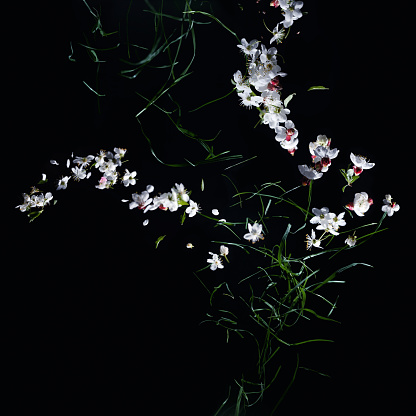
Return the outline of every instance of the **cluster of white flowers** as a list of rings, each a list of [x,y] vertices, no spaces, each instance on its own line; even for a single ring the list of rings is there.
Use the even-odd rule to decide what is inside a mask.
[[[282,101],[280,79],[286,75],[281,69],[277,62],[277,49],[274,47],[268,48],[255,39],[248,42],[243,38],[238,46],[245,54],[247,58],[248,64],[247,76],[244,77],[239,69],[233,77],[237,92],[242,104],[250,109],[253,105],[259,109],[262,122],[270,127],[276,134],[275,139],[280,143],[281,147],[287,150],[292,156],[297,148],[298,140],[298,132],[292,120],[286,119],[290,111]],[[278,25],[273,31],[273,36],[270,42],[276,41],[278,44],[282,41],[284,34],[284,30],[279,30]]]
[[[335,236],[339,235],[339,227],[347,225],[344,219],[345,212],[343,212],[338,215],[331,213],[327,207],[320,208],[322,209],[313,208],[312,211],[314,215],[310,221],[313,224],[317,224],[316,230],[322,230],[323,232],[319,239],[316,236],[315,230],[312,230],[311,235],[306,236],[307,249],[311,249],[312,246],[322,248],[320,245],[324,237],[328,237],[330,234]]]
[[[279,7],[281,8],[284,19],[282,22],[284,27],[288,28],[292,25],[294,20],[297,20],[302,17],[302,13],[300,10],[303,6],[303,1],[287,0],[271,0],[270,5],[276,8]]]
[[[175,183],[175,185],[169,192],[161,193],[154,197],[150,197],[150,194],[154,191],[154,187],[152,185],[148,185],[145,190],[140,193],[132,193],[132,201],[126,200],[121,200],[124,202],[129,202],[129,208],[132,209],[137,208],[141,210],[145,213],[159,209],[165,211],[176,212],[180,206],[187,206],[185,212],[190,217],[194,216],[201,210],[197,203],[190,199],[189,194],[182,183]],[[144,225],[148,225],[148,220],[145,220]]]
[[[298,168],[303,177],[302,185],[308,185],[311,180],[315,180],[321,178],[324,172],[327,172],[332,161],[334,159],[339,155],[339,149],[330,149],[331,141],[326,135],[318,135],[316,141],[309,143],[309,149],[311,154],[312,160],[312,166],[302,165],[298,165]]]
[[[66,190],[71,179],[78,182],[91,177],[91,168],[95,167],[102,175],[98,183],[95,187],[98,189],[110,189],[115,185],[119,177],[125,187],[136,184],[135,176],[138,173],[125,170],[124,176],[117,172],[117,168],[122,165],[126,150],[122,148],[114,148],[113,152],[101,150],[96,156],[91,155],[74,157],[73,152],[66,162],[66,167],[69,171],[66,175],[62,175],[55,183],[55,190]],[[30,194],[23,193],[23,204],[16,206],[23,212],[28,212],[33,219],[41,213],[46,205],[49,204],[53,197],[51,191],[44,194],[34,186]],[[48,182],[44,173],[43,178],[38,184],[44,184]],[[57,166],[61,165],[55,160],[50,160],[51,164]],[[37,211],[31,211],[33,207]],[[71,167],[71,164],[76,165]]]
[[[99,181],[98,185],[94,186],[98,189],[110,189],[114,185],[115,185],[120,175],[117,171],[117,168],[121,165],[127,149],[114,148],[114,153],[101,150],[99,154],[95,158],[95,162],[94,166],[102,173],[102,175]],[[134,185],[136,182],[135,176],[138,174],[134,171],[130,172],[126,169],[122,179],[122,181],[124,186]]]
[[[280,79],[288,74],[283,72],[277,62],[277,47],[268,48],[256,39],[249,41],[242,37],[241,42],[237,47],[247,56],[247,75],[243,76],[239,69],[233,77],[237,92],[241,100],[241,104],[249,108],[253,106],[259,108],[261,121],[276,132],[275,139],[280,143],[281,147],[293,155],[297,149],[298,139],[298,132],[293,121],[286,119],[290,111],[287,107],[288,100],[283,102],[281,96],[281,90]],[[303,16],[300,10],[303,6],[303,2],[291,0],[276,0],[269,3],[276,8],[280,7],[284,16],[284,20],[278,23],[272,31],[273,35],[269,43],[281,43],[285,35],[285,29],[291,27],[294,21]],[[282,24],[283,28],[279,29],[279,24]]]
[[[72,178],[76,181],[78,181],[91,178],[91,171],[87,173],[87,168],[94,166],[102,175],[96,188],[99,189],[110,189],[117,181],[120,175],[117,171],[117,168],[121,165],[127,149],[119,148],[114,148],[114,153],[109,151],[102,150],[95,156],[91,155],[73,158],[72,163],[78,166],[76,166],[71,168]],[[135,177],[137,173],[126,170],[124,175],[122,177],[122,181],[125,187],[136,183]],[[63,176],[58,180],[56,190],[62,190],[67,189],[68,182],[71,178],[71,176]],[[49,162],[54,165],[59,165],[58,161],[52,160]],[[70,168],[71,160],[67,158],[67,168]],[[93,162],[91,166],[89,165]]]
[[[42,211],[45,206],[49,204],[53,197],[52,193],[50,192],[45,193],[45,195],[42,193],[37,193],[40,191],[34,186],[30,194],[23,193],[23,203],[15,207],[19,208],[21,212],[29,211],[33,208],[40,208]]]
[[[227,255],[229,254],[229,250],[227,246],[221,245],[220,248],[220,254],[218,254],[210,252],[209,253],[211,256],[211,258],[206,260],[209,264],[210,262],[210,269],[213,271],[224,268],[221,257],[223,257],[228,261]]]

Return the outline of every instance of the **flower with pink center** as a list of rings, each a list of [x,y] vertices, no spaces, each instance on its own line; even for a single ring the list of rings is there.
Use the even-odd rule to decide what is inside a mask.
[[[102,176],[99,181],[99,184],[95,186],[98,189],[103,189],[107,188],[107,184],[108,180],[107,177],[103,176]]]
[[[296,139],[298,135],[298,131],[295,127],[294,123],[290,120],[286,120],[284,126],[278,126],[274,129],[276,133],[275,140],[280,142],[284,140],[288,141],[292,139]]]
[[[149,193],[146,191],[144,191],[139,194],[137,193],[132,194],[132,198],[133,200],[129,205],[129,209],[139,208],[139,209],[147,211],[148,209],[147,210],[148,205],[152,202],[152,198],[149,198]]]
[[[388,216],[391,216],[400,209],[400,205],[393,201],[391,195],[387,194],[386,196],[385,194],[385,198],[383,201],[384,204],[381,209],[382,209],[382,211],[387,213]]]
[[[309,185],[309,184],[311,180],[315,180],[321,178],[323,175],[323,173],[316,170],[311,167],[309,167],[306,165],[298,165],[298,168],[300,172],[303,176],[302,183],[303,186]]]
[[[354,174],[357,175],[361,174],[363,170],[372,169],[370,168],[374,167],[375,163],[370,163],[368,162],[366,157],[359,155],[354,155],[352,152],[350,155],[350,159],[352,162],[354,166],[353,167]]]
[[[364,215],[368,210],[373,203],[373,201],[368,195],[365,191],[360,193],[356,193],[353,202],[349,203],[346,207],[350,210],[354,211],[358,216],[364,216]]]

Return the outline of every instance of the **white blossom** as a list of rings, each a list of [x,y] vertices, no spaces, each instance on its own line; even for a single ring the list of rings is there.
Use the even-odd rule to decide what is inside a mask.
[[[321,242],[320,240],[316,238],[315,230],[313,230],[312,229],[310,237],[307,233],[306,238],[306,247],[309,251],[312,247],[313,246],[319,248],[323,248],[319,246]]]
[[[31,199],[31,198],[28,194],[24,193],[22,194],[23,198],[23,204],[21,204],[15,207],[15,208],[19,208],[21,212],[24,212],[32,206]]]
[[[350,247],[351,247],[355,246],[357,237],[354,235],[352,236],[348,236],[346,240],[345,239],[345,244],[346,244]]]
[[[387,213],[388,216],[391,216],[400,209],[400,207],[398,203],[392,201],[392,199],[391,195],[387,194],[383,200],[384,205],[381,207],[382,211]]]
[[[137,172],[136,171],[130,172],[126,169],[124,174],[122,178],[122,181],[125,187],[126,187],[130,185],[134,185],[136,184],[136,180],[135,178],[137,174]]]
[[[199,205],[195,202],[191,200],[189,200],[189,205],[186,209],[185,212],[190,216],[188,217],[192,217],[196,215],[196,213],[200,211],[200,209]]]
[[[108,189],[109,185],[109,182],[106,176],[102,176],[99,181],[99,184],[95,186],[98,189]]]
[[[241,44],[238,44],[237,47],[241,49],[244,53],[248,55],[253,55],[251,54],[255,53],[259,41],[255,39],[249,42],[244,38],[241,39]]]
[[[316,166],[319,162],[320,170],[321,172],[325,172],[329,169],[328,168],[331,163],[332,159],[334,159],[338,156],[339,152],[339,150],[335,148],[336,149],[330,149],[329,146],[317,146],[314,150],[314,155],[315,157],[313,159]]]
[[[312,212],[315,216],[311,218],[310,223],[315,224],[320,224],[322,221],[334,218],[335,214],[330,213],[328,207],[324,207],[320,209],[314,208],[312,208]]]
[[[211,259],[207,259],[207,263],[211,263],[210,268],[210,269],[214,271],[218,268],[222,269],[224,267],[220,258],[218,254],[216,254],[209,252],[209,253],[212,257]]]
[[[368,210],[374,201],[370,198],[369,198],[367,193],[366,192],[362,192],[360,193],[356,193],[354,199],[355,200],[351,203],[347,204],[347,208],[353,211],[359,216],[364,216],[364,215]]]
[[[82,168],[86,167],[90,164],[93,159],[94,161],[94,156],[92,155],[87,155],[89,156],[82,157],[76,156],[78,157],[74,158],[73,163],[74,163],[78,164],[80,168]]]
[[[284,37],[285,31],[284,33],[284,29],[280,29],[279,31],[279,24],[277,24],[275,28],[272,30],[273,36],[270,40],[270,44],[275,41],[276,41],[277,44],[281,43]]]
[[[244,235],[244,239],[245,239],[252,242],[253,244],[261,239],[261,240],[265,239],[262,233],[262,225],[255,222],[256,223],[252,224],[248,223],[248,228],[249,232]]]
[[[73,173],[73,179],[77,181],[82,180],[86,178],[88,179],[91,174],[91,172],[90,172],[87,174],[86,170],[80,167],[76,166],[71,169]]]
[[[100,152],[95,158],[95,168],[98,168],[104,164],[105,160],[106,152],[104,150],[100,150]]]
[[[145,210],[147,208],[152,201],[152,198],[149,198],[149,193],[146,191],[144,191],[139,194],[137,193],[132,194],[132,198],[133,200],[129,205],[129,209],[139,208],[140,209]]]
[[[122,148],[114,148],[115,155],[114,156],[115,159],[118,160],[122,159],[124,157],[127,150]]]
[[[350,159],[354,165],[353,168],[355,175],[359,175],[364,170],[370,169],[375,166],[375,163],[371,163],[367,161],[367,160],[364,156],[358,155],[351,153],[350,155]]]
[[[220,248],[220,255],[226,257],[229,253],[229,248],[227,246],[221,245]]]
[[[178,194],[180,199],[184,202],[188,202],[189,200],[189,195],[187,191],[182,183],[178,184],[179,183],[175,183],[175,188],[172,189],[172,193],[174,191]]]
[[[318,172],[314,169],[311,167],[306,166],[308,165],[298,165],[298,168],[300,172],[307,180],[305,184],[309,183],[310,180],[315,180],[320,178],[324,175],[323,174],[322,172]]]
[[[292,26],[294,20],[296,20],[302,17],[302,13],[300,10],[303,6],[303,2],[301,1],[287,0],[279,0],[280,7],[281,7],[284,12],[284,16],[285,18],[283,22],[283,26],[286,28]]]
[[[58,184],[56,189],[59,190],[63,189],[67,189],[67,184],[70,178],[69,176],[63,176],[58,182]]]

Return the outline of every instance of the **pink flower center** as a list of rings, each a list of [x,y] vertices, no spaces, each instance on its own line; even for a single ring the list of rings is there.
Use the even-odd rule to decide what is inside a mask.
[[[358,167],[354,165],[353,168],[355,175],[358,175],[362,173],[363,169]]]

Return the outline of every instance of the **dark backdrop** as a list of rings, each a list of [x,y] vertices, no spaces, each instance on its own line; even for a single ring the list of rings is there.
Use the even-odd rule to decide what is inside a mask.
[[[159,191],[168,190],[176,182],[183,182],[208,215],[215,206],[231,218],[234,189],[223,173],[229,176],[239,190],[253,189],[253,185],[282,179],[290,187],[300,183],[296,165],[309,162],[308,142],[325,133],[341,151],[330,170],[334,178],[347,163],[350,150],[370,157],[377,165],[354,185],[354,191],[366,190],[379,205],[385,194],[390,192],[403,208],[385,222],[391,229],[353,253],[351,260],[373,264],[375,269],[351,269],[341,277],[347,283],[336,289],[340,296],[335,317],[343,324],[316,327],[317,331],[337,342],[301,349],[302,365],[331,374],[331,379],[301,371],[281,408],[281,414],[320,410],[321,414],[353,412],[363,414],[404,409],[409,400],[410,383],[407,372],[413,363],[410,349],[412,272],[410,257],[412,219],[407,195],[414,179],[409,164],[412,113],[408,105],[414,85],[408,70],[410,53],[406,20],[392,22],[389,9],[307,0],[303,8],[310,13],[295,23],[288,38],[279,50],[285,60],[284,92],[297,94],[290,104],[291,116],[299,130],[300,147],[293,160],[273,139],[273,132],[266,126],[257,126],[257,112],[239,107],[236,94],[194,113],[185,112],[231,91],[231,74],[245,66],[234,37],[215,23],[196,27],[197,45],[193,74],[171,91],[183,108],[183,125],[203,137],[212,137],[221,129],[213,149],[258,158],[224,172],[233,162],[182,168],[165,167],[154,159],[134,117],[144,104],[134,91],[149,97],[161,81],[159,71],[148,71],[132,83],[118,75],[126,66],[126,17],[130,1],[89,1],[90,6],[100,10],[104,31],[118,33],[104,38],[90,34],[95,22],[82,0],[62,4],[22,2],[6,13],[10,22],[4,54],[5,86],[9,93],[6,113],[7,167],[13,178],[7,200],[8,271],[4,271],[6,379],[17,414],[45,412],[64,414],[95,412],[212,415],[227,396],[228,387],[247,365],[253,346],[234,338],[226,345],[224,332],[212,325],[199,325],[208,309],[206,291],[191,272],[203,267],[220,234],[198,218],[188,219],[182,228],[176,218],[155,214],[146,228],[142,227],[143,216],[131,211],[119,200],[130,196],[130,188],[107,192],[91,189],[92,182],[77,184],[59,194],[59,202],[31,224],[14,206],[44,172],[52,180],[57,169],[47,161],[57,159],[63,166],[68,155],[95,154],[100,148],[127,147],[130,170],[138,170],[138,191],[151,183]],[[269,37],[261,19],[271,28],[279,19],[265,1],[211,1],[215,15],[243,38]],[[154,108],[143,114],[143,125],[159,157],[167,163],[182,163],[185,156],[197,160],[206,156],[200,146],[181,136],[167,118]],[[134,1],[128,14],[130,43],[150,44],[154,21],[141,10],[146,4]],[[340,206],[348,202],[340,192],[341,180],[335,178],[336,193],[317,181],[312,206]],[[105,61],[98,70],[80,43],[105,49],[120,43],[120,48],[96,53]],[[236,282],[246,266],[237,256],[229,279]],[[274,404],[273,396],[251,414],[264,414]],[[368,219],[378,221],[380,207],[372,207]],[[326,85],[330,90],[305,92],[312,85]],[[153,242],[162,234],[168,235],[156,251]],[[106,96],[98,99],[86,86],[83,81]],[[293,355],[287,354],[288,375],[295,362]],[[189,59],[190,50],[188,41],[181,59]],[[189,240],[196,246],[192,253],[184,247]],[[174,2],[167,2],[167,10],[175,10]],[[172,106],[167,98],[160,103]]]

